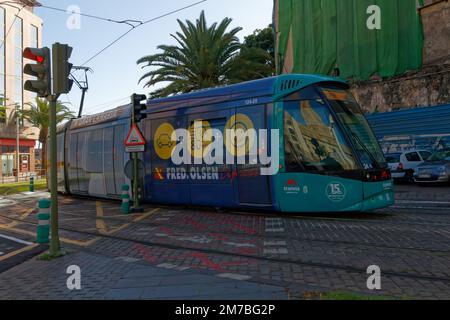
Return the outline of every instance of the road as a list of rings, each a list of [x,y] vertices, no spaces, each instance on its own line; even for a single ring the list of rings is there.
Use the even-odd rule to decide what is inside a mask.
[[[418,188],[411,186],[398,186],[396,206],[370,214],[287,215],[233,212],[217,212],[210,209],[147,206],[144,214],[126,215],[120,214],[120,203],[68,197],[60,197],[60,210],[61,240],[68,253],[64,258],[49,263],[32,259],[0,274],[0,298],[101,299],[167,299],[210,298],[301,299],[313,292],[328,292],[345,291],[363,294],[412,299],[450,299],[450,195],[447,188]],[[36,200],[44,195],[27,195],[8,197],[0,215],[0,233],[32,242],[35,236],[36,221],[35,210]],[[78,265],[82,271],[82,290],[69,291],[66,286],[67,268],[71,265]],[[367,268],[374,265],[380,267],[382,288],[374,291],[367,289]],[[36,273],[53,275],[39,278]],[[0,238],[0,242],[10,241]]]

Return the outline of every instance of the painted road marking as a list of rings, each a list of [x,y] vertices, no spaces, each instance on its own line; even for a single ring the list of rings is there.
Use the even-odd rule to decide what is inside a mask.
[[[18,250],[12,252],[8,254],[4,255],[0,257],[0,262],[10,258],[19,254],[25,252],[29,251],[37,247],[39,245],[37,244],[32,244],[32,245],[25,247],[22,248]]]
[[[23,244],[28,246],[33,244],[33,243],[25,241],[24,240],[9,236],[1,234],[0,233],[0,238],[6,239],[17,243]]]
[[[0,224],[0,228],[3,229],[8,229],[13,228],[19,224],[21,222],[17,221],[12,221],[11,223],[7,224]],[[21,216],[20,216],[19,220],[25,220],[33,211],[34,213],[35,208],[31,209],[29,209]]]
[[[265,241],[264,244],[264,246],[286,246],[286,241]]]
[[[256,247],[256,245],[248,243],[240,243],[228,242],[224,242],[225,246],[226,245],[232,246],[240,248],[249,247]]]
[[[267,232],[275,233],[280,232],[284,232],[285,230],[283,226],[283,220],[280,218],[265,218],[266,233]]]
[[[0,198],[0,208],[11,206],[16,204],[16,202],[11,200],[7,199]]]
[[[287,244],[286,241],[265,241],[264,244],[263,254],[288,254],[288,249],[286,248]]]
[[[191,269],[190,267],[183,266],[179,266],[174,264],[168,263],[163,263],[156,266],[160,268],[175,270],[180,271],[185,271]]]
[[[251,276],[241,275],[242,274],[224,273],[220,273],[222,274],[218,274],[215,276],[222,278],[226,278],[234,280],[243,281],[251,279]]]
[[[275,249],[264,249],[263,252],[265,254],[288,254],[288,250],[285,248],[277,248]]]
[[[140,259],[139,259],[128,257],[118,257],[113,260],[118,260],[123,261],[129,263],[134,263],[142,260]]]

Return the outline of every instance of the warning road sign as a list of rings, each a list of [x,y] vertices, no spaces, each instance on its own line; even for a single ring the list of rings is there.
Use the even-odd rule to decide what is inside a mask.
[[[136,124],[133,124],[129,132],[125,141],[126,152],[144,152],[145,150],[145,146],[146,142],[139,128]]]

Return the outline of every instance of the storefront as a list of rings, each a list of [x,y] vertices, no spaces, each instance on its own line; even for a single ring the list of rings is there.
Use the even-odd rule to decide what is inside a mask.
[[[10,139],[0,138],[0,159],[1,157],[0,175],[3,177],[11,177],[16,175],[17,166],[16,155],[16,139]],[[27,175],[27,174],[35,171],[35,155],[34,153],[35,141],[31,140],[19,139],[19,171],[20,175]]]

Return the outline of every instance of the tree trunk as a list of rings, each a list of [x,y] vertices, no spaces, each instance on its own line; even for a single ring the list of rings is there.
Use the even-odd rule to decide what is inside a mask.
[[[41,152],[41,169],[46,171],[47,167],[47,144],[48,132],[48,128],[44,128],[46,127],[40,129],[39,138],[39,142],[40,142],[42,147]]]
[[[41,157],[41,169],[45,171],[46,173],[47,165],[47,143],[46,141],[41,143],[42,144]]]

